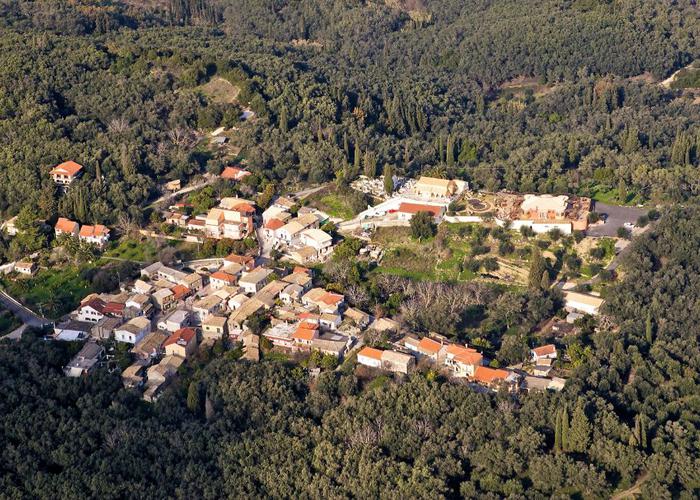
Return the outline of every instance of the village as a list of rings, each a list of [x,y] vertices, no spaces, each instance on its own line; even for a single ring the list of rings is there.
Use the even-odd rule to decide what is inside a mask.
[[[492,223],[515,230],[525,227],[537,234],[558,231],[565,235],[589,229],[590,199],[566,196],[471,193],[465,181],[424,177],[395,183],[400,187],[390,196],[379,194],[380,202],[347,221],[334,219],[322,211],[299,203],[293,196],[276,196],[263,211],[253,200],[226,196],[202,214],[191,215],[191,204],[181,202],[169,205],[160,215],[173,234],[186,241],[256,239],[257,247],[247,252],[190,263],[167,264],[158,261],[142,266],[137,279],[119,282],[119,289],[111,293],[92,293],[82,298],[76,310],[54,322],[49,340],[85,343],[65,369],[66,376],[87,376],[98,366],[116,367],[115,358],[129,361],[121,375],[125,387],[142,391],[144,400],[155,401],[194,356],[217,345],[240,349],[241,358],[254,363],[276,354],[299,363],[314,357],[318,370],[352,362],[365,378],[385,373],[401,377],[416,371],[436,373],[479,390],[506,390],[512,392],[539,390],[561,390],[565,383],[565,351],[551,342],[531,348],[529,357],[516,366],[502,367],[474,346],[458,344],[438,333],[417,334],[390,317],[378,317],[351,306],[341,290],[319,287],[318,265],[332,257],[335,246],[347,235],[363,237],[378,227],[406,227],[417,213],[428,212],[435,224]],[[585,315],[598,316],[604,301],[597,293],[583,293],[571,284],[562,283],[566,314],[548,324],[555,337],[565,337]],[[89,226],[61,217],[54,224],[55,237],[75,239],[98,250],[106,248],[113,232],[103,225]],[[81,175],[82,166],[68,161],[50,171],[55,182],[65,190]],[[225,167],[220,179],[236,183],[251,174],[242,167]],[[38,268],[30,259],[13,264],[10,274],[32,276]],[[377,183],[361,178],[354,188],[377,193]],[[380,257],[371,245],[360,249],[359,257],[369,254]]]

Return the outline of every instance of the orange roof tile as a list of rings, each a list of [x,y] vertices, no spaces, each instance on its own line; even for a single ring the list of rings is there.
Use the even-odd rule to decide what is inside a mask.
[[[477,352],[476,349],[466,347],[461,345],[455,344],[451,344],[449,345],[448,345],[446,350],[447,354],[452,354],[450,355],[456,356],[466,352]]]
[[[358,354],[358,356],[362,356],[373,359],[380,360],[381,362],[382,356],[382,352],[381,350],[369,347],[364,347]]]
[[[462,363],[466,365],[480,365],[483,361],[483,357],[480,353],[474,352],[464,352],[454,357],[456,362]]]
[[[299,266],[297,266],[293,269],[292,274],[301,273],[306,274],[310,274],[310,270],[308,268]]]
[[[532,350],[535,354],[537,356],[544,356],[554,354],[556,353],[556,348],[553,344],[549,344],[547,345],[535,348]]]
[[[236,254],[232,254],[223,259],[229,262],[232,262],[247,266],[254,263],[254,259],[252,257],[248,256],[241,256]]]
[[[437,354],[440,350],[442,346],[440,343],[426,337],[424,337],[419,341],[418,346],[419,350],[424,353],[431,354]]]
[[[225,167],[220,176],[221,178],[231,180],[240,180],[245,177],[252,174],[248,171],[237,167],[229,166]]]
[[[284,222],[276,218],[272,218],[265,224],[265,228],[267,229],[276,230],[284,226]]]
[[[50,171],[51,175],[56,174],[74,176],[80,172],[83,168],[83,166],[73,161],[66,161],[56,166]]]
[[[187,287],[183,285],[178,284],[170,289],[174,296],[174,300],[179,300],[186,296],[190,293],[190,289]]]
[[[488,367],[482,366],[478,366],[476,369],[473,377],[476,381],[484,383],[491,383],[498,380],[504,380],[508,377],[509,373],[508,371],[500,369],[495,369]]]
[[[90,226],[88,225],[83,225],[80,231],[80,237],[99,237],[108,235],[110,231],[105,226],[101,225]]]
[[[230,283],[235,283],[237,278],[233,275],[223,271],[217,271],[213,273],[212,273],[210,277],[212,279],[223,281]]]
[[[77,222],[70,220],[66,218],[60,217],[57,221],[55,226],[55,230],[59,232],[72,233],[77,229],[78,229],[79,225]]]
[[[308,329],[317,329],[319,328],[319,324],[315,322],[309,321],[305,321],[301,323],[300,323],[299,327],[301,328]]]
[[[113,302],[109,302],[105,304],[102,313],[105,314],[115,314],[122,313],[125,308],[125,304],[121,303]]]
[[[329,305],[336,305],[340,303],[345,299],[343,295],[327,292],[319,298],[319,301]]]
[[[299,327],[292,336],[293,339],[300,340],[304,340],[309,341],[314,339],[317,335],[317,329],[310,329]]]

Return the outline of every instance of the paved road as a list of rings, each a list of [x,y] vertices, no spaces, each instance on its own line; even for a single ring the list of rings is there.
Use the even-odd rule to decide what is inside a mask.
[[[3,291],[0,291],[0,303],[5,308],[9,310],[23,322],[23,326],[15,330],[2,338],[8,338],[16,340],[20,338],[22,333],[27,326],[36,327],[40,328],[51,323],[49,320],[35,313],[23,305],[18,301]]]
[[[293,197],[300,201],[307,197],[312,195],[326,188],[330,184],[324,184],[319,186],[311,188],[307,188],[296,192],[291,194]]]
[[[607,217],[604,224],[592,226],[586,232],[588,236],[597,237],[616,237],[618,228],[622,227],[626,223],[635,223],[639,217],[647,212],[646,210],[634,207],[629,207],[610,205],[598,202],[595,202],[595,211],[601,214],[605,214]]]

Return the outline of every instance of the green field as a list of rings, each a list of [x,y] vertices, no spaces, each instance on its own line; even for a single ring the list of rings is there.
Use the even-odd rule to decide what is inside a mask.
[[[33,278],[12,280],[3,278],[0,282],[5,290],[12,296],[33,310],[51,319],[57,319],[71,311],[79,304],[81,299],[92,292],[90,283],[81,277],[81,269],[73,266],[61,269],[42,269]]]
[[[118,246],[105,252],[104,256],[140,262],[150,262],[156,260],[158,254],[154,241],[147,239],[140,240],[128,239],[120,241]]]

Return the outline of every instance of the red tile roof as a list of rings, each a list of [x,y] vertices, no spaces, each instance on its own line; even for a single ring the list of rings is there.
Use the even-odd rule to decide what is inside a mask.
[[[327,292],[319,298],[319,302],[322,302],[329,305],[336,305],[340,303],[345,299],[343,295]]]
[[[178,284],[170,289],[174,296],[174,300],[180,300],[185,297],[190,293],[190,289],[187,287],[183,285]]]
[[[90,225],[83,225],[80,231],[80,237],[98,237],[105,236],[109,234],[109,229],[102,225],[88,226]]]
[[[293,339],[298,340],[304,340],[309,341],[314,339],[317,335],[317,330],[313,329],[303,328],[300,325],[292,336]]]
[[[358,354],[358,356],[362,356],[373,359],[380,360],[381,362],[382,356],[382,352],[381,350],[369,347],[364,347]]]
[[[103,300],[94,297],[89,300],[85,301],[81,303],[81,307],[90,307],[95,310],[104,315],[105,306],[106,308],[106,304]]]
[[[60,217],[57,221],[55,225],[55,230],[58,232],[70,233],[74,233],[76,229],[79,229],[79,224],[66,218]]]
[[[437,206],[420,204],[408,203],[401,203],[398,210],[399,212],[406,213],[415,214],[419,212],[427,212],[431,213],[434,217],[442,215],[442,209]]]
[[[267,229],[276,230],[284,226],[284,222],[276,218],[272,218],[265,224],[265,228]]]
[[[293,269],[292,274],[301,273],[306,274],[310,274],[310,270],[308,268],[299,266],[297,266]]]
[[[237,263],[249,267],[254,263],[254,259],[249,256],[241,256],[236,254],[232,254],[224,258],[225,261]]]
[[[466,352],[477,352],[476,349],[466,347],[456,344],[452,344],[448,345],[446,350],[447,354],[452,354],[450,355],[456,356]]]
[[[438,353],[442,347],[440,343],[426,337],[424,337],[419,341],[418,346],[419,350],[423,353],[433,355]]]
[[[509,373],[508,371],[500,369],[495,369],[488,367],[482,366],[478,366],[475,371],[474,378],[476,381],[488,384],[499,380],[504,380],[508,377]]]
[[[553,344],[549,344],[547,345],[535,348],[532,350],[535,355],[539,357],[540,356],[545,356],[553,354],[557,353],[556,352],[556,348]]]
[[[480,365],[483,361],[483,357],[480,353],[474,352],[464,352],[454,357],[456,362],[462,363],[466,365],[473,365],[471,366]]]
[[[182,328],[173,333],[163,344],[163,347],[173,344],[178,343],[182,341],[186,344],[189,344],[192,340],[196,338],[196,333],[194,329],[190,328]]]
[[[246,170],[237,167],[229,166],[225,167],[220,176],[224,179],[233,180],[240,180],[252,173]]]
[[[56,166],[49,172],[53,175],[54,174],[74,176],[80,172],[83,168],[83,166],[73,161],[66,161]]]
[[[105,304],[102,313],[105,314],[121,314],[125,308],[125,304],[121,303],[113,302],[109,302]]]
[[[236,277],[233,275],[223,271],[217,271],[213,273],[212,273],[210,277],[210,279],[214,279],[234,284],[236,283]]]

